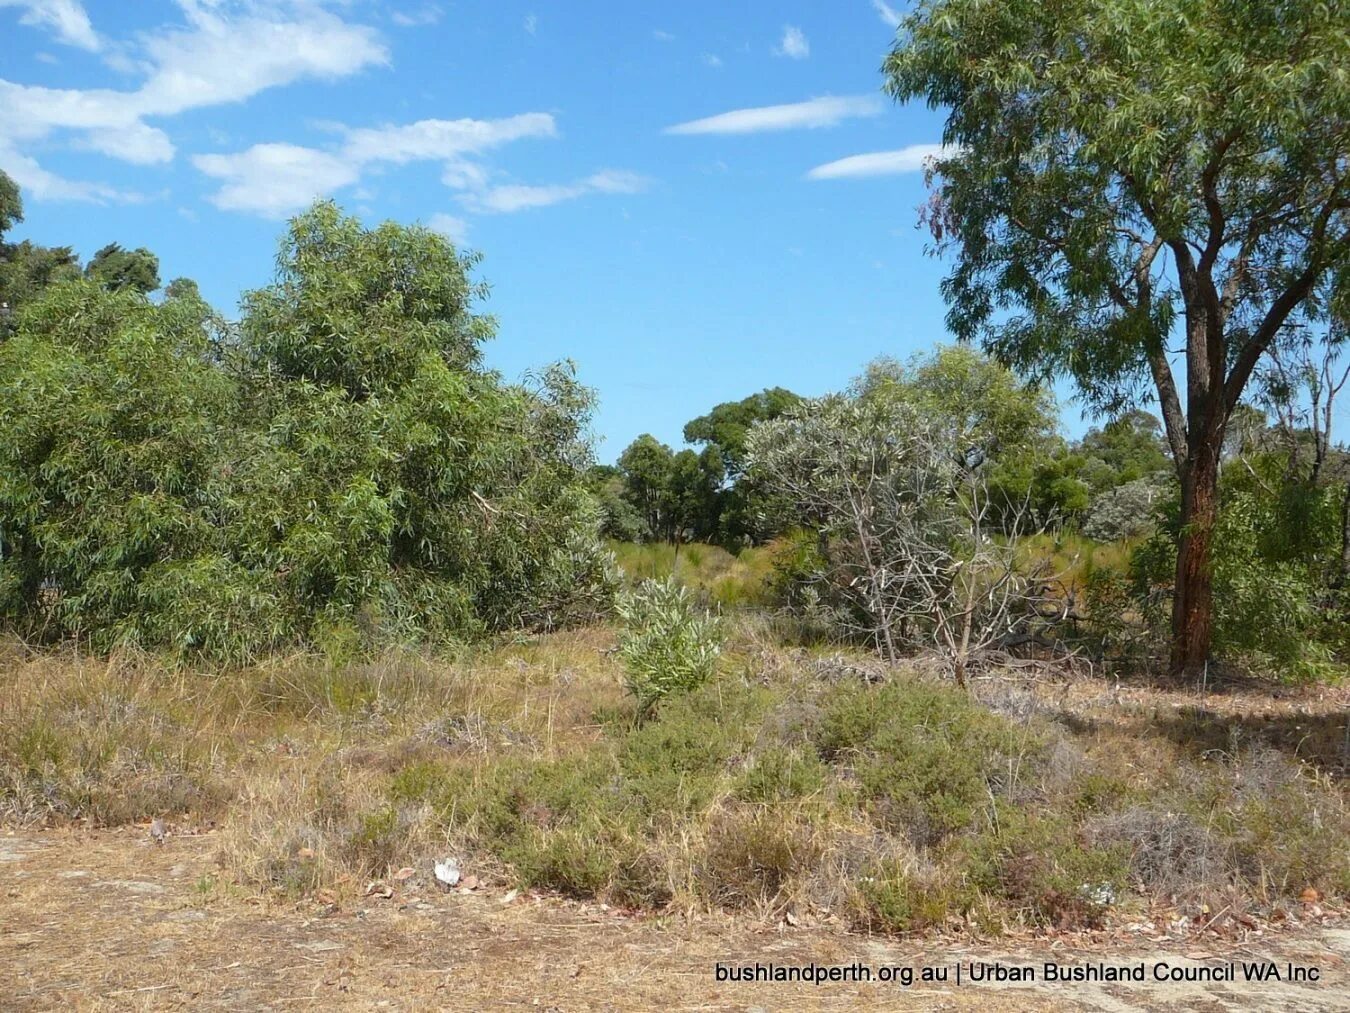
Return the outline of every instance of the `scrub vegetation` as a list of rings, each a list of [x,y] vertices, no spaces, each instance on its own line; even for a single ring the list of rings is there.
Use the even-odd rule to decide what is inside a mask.
[[[775,386],[696,411],[676,449],[645,433],[602,465],[589,430],[595,398],[568,361],[508,379],[483,362],[495,330],[477,260],[422,226],[366,225],[323,200],[287,224],[273,277],[226,319],[184,278],[162,285],[154,253],[110,244],[82,266],[69,248],[4,241],[24,212],[18,188],[0,171],[0,820],[10,827],[218,826],[220,889],[339,905],[449,857],[480,881],[653,913],[725,911],[760,919],[817,919],[877,933],[1042,931],[1183,916],[1197,927],[1280,919],[1349,901],[1350,454],[1333,433],[1350,312],[1350,85],[1345,4],[1207,0],[923,0],[907,16],[883,70],[890,94],[943,107],[947,131],[922,217],[952,268],[943,288],[952,340],[902,362],[879,357],[842,390],[809,397]],[[1054,382],[1069,384],[1098,423],[1072,438],[1062,429]]]

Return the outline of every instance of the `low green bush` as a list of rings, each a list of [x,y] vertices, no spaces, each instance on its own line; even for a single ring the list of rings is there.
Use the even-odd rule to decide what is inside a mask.
[[[1009,792],[1019,777],[1031,778],[1043,745],[1041,734],[995,715],[955,688],[919,683],[893,683],[878,689],[867,687],[841,689],[834,694],[820,718],[814,741],[824,757],[851,765],[877,816],[891,829],[905,833],[917,844],[931,844],[972,825],[995,797]]]
[[[720,620],[697,606],[688,590],[670,580],[644,582],[635,589],[620,594],[616,608],[623,623],[619,640],[619,651],[624,663],[628,688],[636,701],[639,720],[646,719],[665,696],[695,689],[712,677],[722,648],[723,628]]]

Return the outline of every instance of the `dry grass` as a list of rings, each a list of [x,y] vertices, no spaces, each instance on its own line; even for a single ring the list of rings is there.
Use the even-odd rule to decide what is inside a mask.
[[[742,622],[719,678],[703,690],[664,706],[657,719],[636,727],[608,630],[592,629],[437,657],[400,653],[340,668],[303,656],[223,674],[180,670],[134,655],[105,660],[12,652],[0,663],[0,817],[9,825],[113,825],[162,818],[181,828],[217,821],[221,882],[279,897],[328,896],[341,905],[405,865],[425,879],[431,858],[455,854],[485,882],[535,887],[652,911],[739,910],[758,920],[827,919],[881,931],[1087,924],[1165,904],[1191,911],[1269,911],[1311,889],[1335,899],[1350,894],[1349,817],[1327,730],[1345,718],[1345,690],[1197,699],[1180,691],[1124,690],[1091,680],[1052,684],[999,679],[980,683],[973,702],[918,672],[889,673],[859,654],[782,647],[763,625]],[[1317,750],[1285,730],[1326,727]]]
[[[677,546],[661,542],[651,543],[628,543],[610,542],[610,547],[621,570],[633,581],[671,577],[723,607],[765,604],[770,596],[769,587],[776,560],[783,547],[775,541],[761,547],[745,548],[735,555],[717,545],[694,543]]]

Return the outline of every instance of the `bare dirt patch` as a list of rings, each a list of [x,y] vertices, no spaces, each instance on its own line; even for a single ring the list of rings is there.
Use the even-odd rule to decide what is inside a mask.
[[[118,831],[0,835],[0,994],[7,1009],[215,1008],[496,1009],[520,1007],[557,1010],[646,1009],[697,1010],[895,1009],[1090,1010],[1228,1009],[1343,1010],[1350,1007],[1350,930],[1339,928],[1249,938],[1237,943],[1182,941],[1129,946],[981,945],[939,940],[908,942],[853,935],[827,926],[806,929],[721,918],[634,917],[598,906],[519,896],[507,905],[502,890],[444,893],[426,887],[374,896],[335,909],[319,902],[283,903],[232,891],[216,884],[216,835],[178,836],[158,847],[138,827]],[[980,961],[1038,965],[1046,959],[1198,965],[1266,959],[1320,968],[1317,983],[1068,985],[935,986],[858,983],[742,985],[714,981],[715,962],[919,967]]]

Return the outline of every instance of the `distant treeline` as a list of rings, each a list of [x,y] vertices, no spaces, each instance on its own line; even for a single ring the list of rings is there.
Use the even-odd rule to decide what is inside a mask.
[[[967,398],[961,413],[984,424],[955,420],[948,426],[952,455],[972,454],[989,463],[993,489],[1003,507],[1028,505],[1039,525],[1080,529],[1096,539],[1110,540],[1150,529],[1157,506],[1175,483],[1159,419],[1144,410],[1129,410],[1074,442],[1059,434],[1055,406],[1043,393],[969,348],[946,347],[902,365],[882,358],[868,368],[872,383],[883,377],[912,384],[915,395],[946,415]],[[606,535],[620,541],[712,542],[731,549],[764,543],[800,521],[789,505],[770,496],[747,463],[747,437],[753,425],[774,420],[805,400],[778,386],[736,401],[722,403],[684,426],[684,440],[695,447],[675,450],[644,433],[623,450],[615,465],[594,465],[589,480],[602,504]]]

